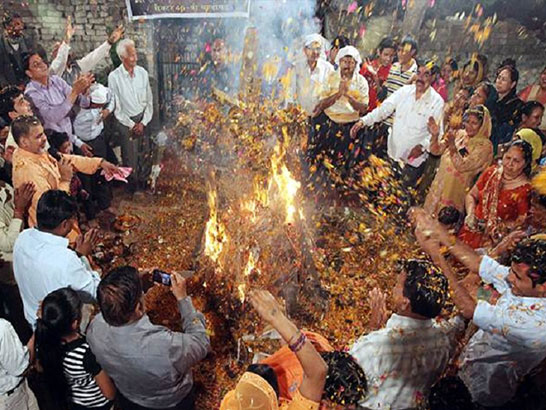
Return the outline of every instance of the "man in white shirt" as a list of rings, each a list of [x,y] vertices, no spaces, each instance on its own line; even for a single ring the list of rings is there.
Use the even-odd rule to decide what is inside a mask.
[[[34,350],[34,337],[31,338],[27,346],[23,346],[18,336],[10,322],[0,318],[0,409],[13,410],[39,410],[38,404],[33,392],[29,389],[26,378],[24,376],[25,372],[29,366],[31,359],[31,354]]]
[[[313,34],[306,37],[304,41],[303,55],[295,63],[292,69],[290,79],[290,89],[287,103],[296,103],[310,116],[311,116],[319,100],[319,94],[322,84],[324,84],[329,74],[334,71],[333,67],[324,57],[324,47],[325,39],[318,34]]]
[[[455,346],[455,338],[462,325],[460,320],[436,322],[434,318],[439,315],[447,296],[448,285],[445,276],[427,260],[403,260],[393,293],[395,311],[387,321],[385,327],[363,336],[354,343],[349,352],[364,370],[368,384],[368,394],[364,401],[360,402],[361,407],[373,409],[401,409],[416,408],[427,396],[430,388],[442,374],[448,363]],[[369,323],[374,327],[381,327],[386,316],[385,297],[377,288],[370,293],[372,317]]]
[[[107,147],[105,138],[103,134],[104,130],[104,120],[114,111],[115,103],[115,99],[111,91],[99,83],[95,83],[90,87],[89,94],[90,103],[89,107],[83,108],[76,116],[73,122],[74,134],[83,141],[87,143],[92,147],[94,156],[107,158]]]
[[[84,237],[76,241],[76,251],[68,248],[69,241],[65,236],[70,232],[77,217],[77,205],[74,199],[64,191],[51,190],[45,192],[39,200],[37,210],[37,228],[27,229],[21,233],[15,243],[13,255],[14,272],[23,303],[25,317],[34,329],[36,321],[36,314],[40,302],[51,292],[60,288],[69,286],[80,293],[87,301],[95,299],[100,278],[98,274],[92,270],[86,258],[91,252],[98,238],[97,230],[89,230]]]
[[[146,182],[150,173],[151,141],[147,128],[153,116],[153,97],[148,74],[145,69],[137,65],[137,55],[134,42],[128,39],[123,39],[118,44],[116,50],[123,63],[108,75],[108,88],[114,93],[116,104],[114,112],[121,138],[122,159],[123,165],[133,168],[133,173],[130,178],[130,184],[129,189],[134,192],[140,183],[141,187],[145,187]]]
[[[104,121],[114,110],[115,104],[115,100],[110,90],[99,83],[95,83],[90,87],[89,94],[90,103],[89,107],[80,109],[73,122],[74,134],[91,147],[95,157],[110,158],[114,155],[108,143],[105,133]],[[93,198],[100,210],[108,209],[112,199],[112,195],[109,183],[107,183],[99,171],[93,175],[88,176],[84,175],[80,176],[83,185],[85,190],[92,194]]]
[[[359,68],[362,62],[360,54],[354,46],[346,46],[337,51],[336,64],[339,69],[330,73],[321,87],[320,100],[314,110],[313,115],[313,134],[317,136],[309,142],[308,154],[312,163],[319,167],[325,159],[331,162],[341,174],[344,177],[354,161],[354,150],[349,149],[351,143],[357,148],[359,143],[350,137],[350,130],[355,123],[366,112],[369,98],[367,80],[359,72]]]
[[[452,292],[454,302],[465,318],[470,319],[480,328],[472,337],[459,358],[460,368],[458,375],[469,391],[473,400],[483,406],[491,407],[504,405],[512,399],[522,378],[546,358],[546,238],[541,235],[525,239],[518,244],[512,254],[510,266],[504,266],[487,256],[482,256],[449,234],[438,222],[420,210],[416,212],[416,234],[437,238],[439,244],[427,250],[437,261],[448,278]],[[492,284],[501,295],[494,305],[482,300],[476,301],[459,281],[442,255],[440,246],[445,246],[454,257],[468,268],[473,275],[476,271],[485,283]]]
[[[363,117],[353,126],[351,133],[354,139],[362,127],[372,125],[385,119],[394,112],[394,120],[388,139],[388,155],[392,160],[401,162],[404,167],[402,173],[405,186],[414,186],[424,169],[425,161],[428,156],[427,152],[430,142],[431,134],[428,128],[428,120],[432,117],[438,124],[442,124],[444,102],[441,96],[430,86],[432,78],[431,70],[432,64],[424,64],[419,67],[415,84],[403,86],[392,94],[378,107]]]

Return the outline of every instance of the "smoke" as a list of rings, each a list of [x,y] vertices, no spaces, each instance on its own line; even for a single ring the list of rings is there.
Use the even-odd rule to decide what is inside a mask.
[[[233,19],[224,21],[224,37],[231,50],[236,53],[242,51],[245,32],[250,27],[256,27],[258,34],[258,60],[260,64],[275,56],[289,60],[300,51],[303,45],[301,40],[305,35],[321,32],[320,21],[315,17],[316,5],[316,0],[251,0],[250,13],[250,19]]]

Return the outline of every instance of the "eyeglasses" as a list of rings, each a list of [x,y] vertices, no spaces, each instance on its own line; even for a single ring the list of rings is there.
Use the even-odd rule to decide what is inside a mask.
[[[39,68],[43,66],[44,65],[48,65],[42,60],[38,61],[36,61],[28,66],[31,68]]]

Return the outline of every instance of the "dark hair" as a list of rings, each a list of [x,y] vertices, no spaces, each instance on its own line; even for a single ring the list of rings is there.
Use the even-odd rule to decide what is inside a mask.
[[[417,41],[410,35],[406,35],[402,40],[400,44],[402,48],[405,45],[409,45],[411,46],[411,50],[415,51],[416,54],[418,50],[418,48]]]
[[[103,278],[99,284],[97,292],[97,297],[101,312],[106,322],[113,326],[121,326],[128,323],[140,300],[143,292],[140,277],[137,269],[130,266],[122,266],[112,270]]]
[[[495,107],[497,99],[498,99],[498,93],[495,87],[492,83],[485,81],[483,81],[478,84],[475,89],[482,87],[484,88],[487,95],[486,100],[484,105],[487,107],[490,112],[493,112],[493,108]]]
[[[62,344],[62,338],[73,332],[72,325],[75,320],[81,320],[81,312],[82,302],[77,292],[69,287],[65,287],[57,290],[46,296],[42,303],[42,317],[37,319],[35,335],[36,351],[37,358],[44,371],[45,379],[50,391],[55,395],[58,400],[65,402],[69,400],[69,395],[70,389],[63,370],[63,363],[64,350]]]
[[[332,42],[332,48],[336,47],[339,49],[343,48],[343,47],[351,45],[351,43],[349,39],[346,36],[342,35],[338,35]]]
[[[366,376],[362,368],[350,354],[346,352],[336,351],[330,352],[322,352],[320,354],[328,366],[328,370],[324,387],[323,398],[338,404],[344,405],[357,404],[366,397],[368,388]]]
[[[546,282],[546,239],[531,238],[527,238],[519,242],[512,254],[512,262],[517,263],[524,263],[529,266],[529,275],[532,281],[533,287],[538,284],[542,284]]]
[[[460,91],[462,90],[468,92],[469,96],[469,98],[472,94],[474,90],[473,87],[469,86],[460,86],[462,87],[458,90]]]
[[[510,143],[506,152],[513,147],[518,147],[522,151],[524,159],[525,165],[523,171],[528,178],[531,174],[532,168],[532,155],[533,153],[531,144],[524,140],[519,139]]]
[[[441,224],[446,225],[452,225],[457,223],[461,220],[462,213],[453,206],[448,206],[441,208],[438,214],[438,220]]]
[[[401,261],[401,267],[406,273],[406,278],[403,291],[403,295],[410,300],[412,312],[428,318],[434,318],[439,314],[444,304],[446,298],[448,287],[448,283],[446,277],[430,261],[423,259],[411,259]]]
[[[45,132],[47,136],[48,140],[48,141],[51,147],[58,151],[63,144],[68,141],[69,141],[69,135],[63,132],[59,132],[52,130],[47,129]]]
[[[515,60],[511,59],[505,59],[501,64],[497,70],[496,75],[497,78],[503,70],[507,70],[511,73],[510,74],[511,81],[516,83],[516,86],[519,79],[519,72],[516,67],[516,63]]]
[[[437,381],[431,388],[429,395],[429,406],[430,410],[469,410],[473,409],[472,398],[468,390],[460,378],[451,376],[447,376]]]
[[[47,53],[43,47],[37,47],[37,49],[31,50],[27,52],[22,54],[22,61],[25,72],[30,69],[30,61],[33,56],[38,55],[47,66],[48,62]]]
[[[63,222],[75,216],[77,212],[77,204],[75,199],[66,192],[61,190],[48,190],[42,194],[37,205],[37,224],[39,230],[51,230],[55,229]]]
[[[14,86],[10,85],[3,88],[0,92],[0,117],[9,125],[12,121],[8,113],[15,111],[14,100],[24,93],[18,88]]]
[[[66,133],[62,132],[52,131],[54,130],[46,129],[45,132],[50,146],[48,150],[49,154],[58,161],[62,160],[61,159],[60,148],[65,142],[69,141],[69,137]]]
[[[477,105],[477,106],[473,108],[469,108],[464,112],[463,117],[463,121],[466,121],[470,115],[473,115],[477,117],[482,123],[483,125],[483,121],[485,114],[485,107],[482,105]]]
[[[391,48],[395,50],[396,52],[397,46],[394,40],[390,37],[384,37],[380,42],[377,48],[380,54],[384,49],[389,48]]]
[[[545,108],[543,104],[538,101],[529,101],[524,103],[521,109],[521,114],[523,114],[527,116],[527,117],[531,116],[533,111],[538,108],[542,109],[544,111]]]
[[[434,74],[433,69],[434,71],[435,61],[436,60],[430,59],[416,59],[417,67],[419,68],[424,67],[430,72],[431,76]]]
[[[484,54],[477,54],[476,57],[482,64],[483,74],[484,77],[487,77],[488,65],[488,57]]]
[[[247,372],[250,372],[256,374],[261,377],[269,383],[275,392],[278,399],[279,397],[279,391],[277,375],[272,367],[266,364],[255,363],[257,364],[250,364],[247,369]]]
[[[13,20],[18,19],[22,19],[22,16],[19,14],[15,12],[11,12],[13,13],[4,13],[4,17],[2,22],[4,27],[6,28],[11,24]]]
[[[453,71],[457,71],[458,69],[458,65],[457,61],[453,58],[452,59],[451,57],[446,59],[443,65],[449,65]]]
[[[35,116],[30,116],[25,115],[19,116],[11,123],[11,129],[13,137],[16,143],[19,144],[21,137],[27,136],[33,127],[41,125],[40,120]]]

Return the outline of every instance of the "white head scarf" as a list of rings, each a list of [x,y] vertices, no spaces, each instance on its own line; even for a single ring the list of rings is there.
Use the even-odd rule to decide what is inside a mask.
[[[326,51],[330,46],[330,42],[321,35],[316,33],[294,39],[289,49],[287,60],[292,63],[300,63],[304,64],[307,60],[305,55],[302,50],[303,47],[307,47],[311,46],[314,42],[318,42],[321,48],[320,53],[320,59],[326,60]]]
[[[320,44],[321,48],[320,54],[320,58],[324,58],[325,60],[326,55],[325,53],[327,48],[329,47],[329,42],[321,35],[317,33],[313,33],[315,34],[311,34],[304,37],[304,47],[308,47],[313,44],[311,43],[317,42]]]
[[[362,60],[359,51],[353,46],[348,45],[344,47],[339,50],[335,60],[336,65],[339,66],[341,58],[346,57],[344,56],[349,56],[353,57],[357,64],[355,71],[358,72],[359,70],[360,65],[362,64]]]

